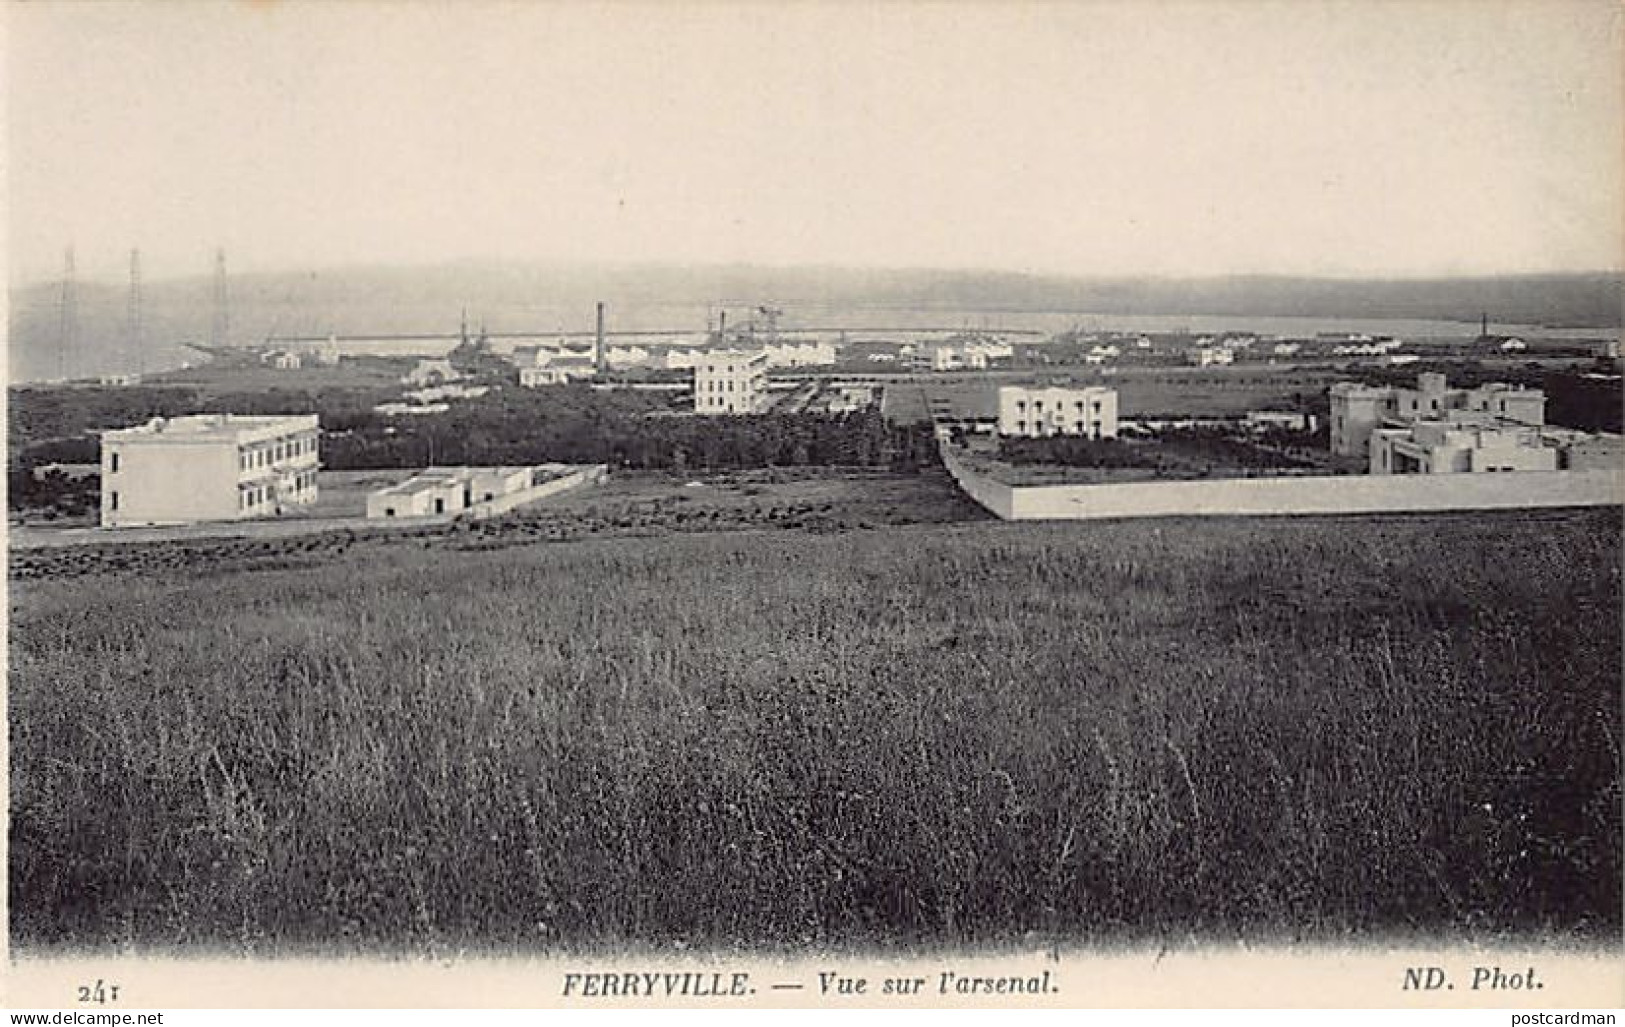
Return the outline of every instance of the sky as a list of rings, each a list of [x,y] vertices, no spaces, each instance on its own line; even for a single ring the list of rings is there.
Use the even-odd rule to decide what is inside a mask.
[[[1278,274],[1408,276],[1620,269],[1625,242],[1625,6],[1608,0],[1291,2],[961,3],[311,3],[5,3],[7,266],[13,284],[57,277],[70,244],[82,278],[120,279],[136,246],[148,279],[208,274],[218,246],[235,272],[472,260],[803,264],[981,268],[1082,275]]]

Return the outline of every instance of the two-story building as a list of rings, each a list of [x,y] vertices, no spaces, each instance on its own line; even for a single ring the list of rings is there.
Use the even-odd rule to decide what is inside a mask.
[[[143,425],[101,432],[101,524],[105,527],[220,521],[272,516],[316,502],[319,464],[319,427],[317,415],[257,416],[226,414],[201,414],[170,418],[155,418]]]
[[[1097,386],[1083,388],[1004,386],[998,389],[998,434],[1006,436],[1037,437],[1068,435],[1095,438],[1115,438],[1118,433],[1118,403],[1116,390]]]

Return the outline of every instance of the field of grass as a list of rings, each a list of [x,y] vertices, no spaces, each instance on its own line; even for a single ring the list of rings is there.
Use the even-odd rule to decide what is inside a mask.
[[[305,949],[432,952],[623,945],[875,946],[1057,940],[1369,939],[1383,936],[1616,938],[1620,925],[1620,529],[1617,510],[1518,514],[1021,525],[976,523],[839,532],[721,532],[506,546],[499,553],[402,545],[333,551],[311,566],[203,575],[188,567],[12,584],[10,923],[17,946],[198,946],[263,954]]]

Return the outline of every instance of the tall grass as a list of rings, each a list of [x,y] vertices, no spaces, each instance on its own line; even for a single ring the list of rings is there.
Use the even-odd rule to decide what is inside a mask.
[[[28,584],[13,612],[11,898],[17,944],[210,945],[265,952],[306,945],[396,950],[683,942],[705,946],[1001,942],[1030,934],[1066,939],[1369,937],[1395,933],[1600,935],[1620,928],[1620,533],[1609,513],[1558,515],[913,528],[830,536],[737,534],[581,542],[472,553],[401,551],[347,555],[320,569]]]

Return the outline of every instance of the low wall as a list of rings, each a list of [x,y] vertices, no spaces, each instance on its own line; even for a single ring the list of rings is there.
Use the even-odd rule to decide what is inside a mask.
[[[972,471],[945,445],[942,455],[950,473],[972,499],[1005,520],[1124,518],[1166,516],[1336,514],[1616,505],[1625,504],[1625,473],[1619,470],[1418,475],[1364,475],[1167,481],[1098,485],[1009,486]]]
[[[955,447],[945,440],[938,445],[944,465],[959,487],[973,500],[1000,518],[1007,520],[1014,519],[1012,500],[1013,487],[971,470],[955,451]]]
[[[534,486],[473,505],[468,513],[475,519],[483,519],[501,515],[521,506],[564,491],[602,480],[607,472],[607,465],[592,465],[581,467]]]

